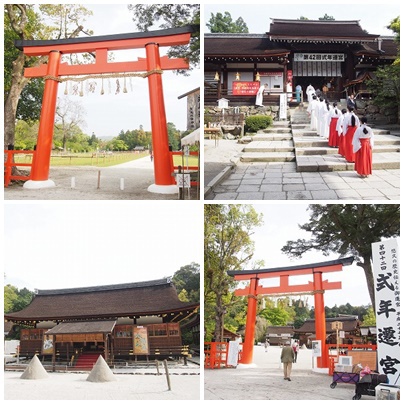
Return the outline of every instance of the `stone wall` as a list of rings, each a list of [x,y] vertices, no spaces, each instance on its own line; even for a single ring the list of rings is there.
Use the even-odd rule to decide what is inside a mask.
[[[378,106],[374,105],[373,100],[357,100],[357,116],[366,116],[369,122],[381,124],[385,123],[389,124],[398,123],[398,117],[396,112],[392,110],[388,109],[384,109]]]

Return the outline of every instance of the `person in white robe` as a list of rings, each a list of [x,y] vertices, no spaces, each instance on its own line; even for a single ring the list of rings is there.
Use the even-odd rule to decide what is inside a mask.
[[[308,102],[309,102],[310,104],[313,99],[312,95],[315,94],[315,89],[310,83],[308,87],[307,85],[306,92],[306,94]]]
[[[310,124],[310,129],[316,131],[317,131],[317,124],[318,124],[317,120],[316,107],[319,102],[317,98],[313,93],[312,97],[312,101],[310,102],[307,110],[309,114],[311,119]]]
[[[320,135],[321,133],[321,124],[322,112],[324,105],[325,105],[324,100],[321,96],[319,100],[319,101],[316,105],[315,111],[317,119],[317,135]]]

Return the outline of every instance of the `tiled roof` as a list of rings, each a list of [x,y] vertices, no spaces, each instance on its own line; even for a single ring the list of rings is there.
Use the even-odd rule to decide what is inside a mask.
[[[152,315],[170,313],[174,311],[192,310],[200,305],[196,303],[184,303],[179,300],[175,288],[167,278],[163,280],[128,284],[54,290],[40,290],[28,307],[18,312],[6,314],[5,318],[9,320],[63,320],[74,319],[107,318],[142,315]]]

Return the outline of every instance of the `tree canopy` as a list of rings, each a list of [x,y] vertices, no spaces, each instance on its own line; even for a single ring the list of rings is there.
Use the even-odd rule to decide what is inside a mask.
[[[226,11],[224,14],[219,12],[215,14],[211,13],[211,17],[206,25],[210,30],[211,33],[248,33],[249,31],[247,26],[242,17],[238,17],[236,21],[233,21],[230,13]]]
[[[373,307],[375,307],[374,286],[373,272],[371,267],[372,249],[372,243],[399,236],[400,232],[400,205],[396,204],[345,204],[332,204],[328,205],[310,205],[311,214],[309,222],[298,226],[312,235],[311,239],[301,239],[290,241],[282,248],[283,252],[292,257],[299,257],[306,252],[314,249],[320,251],[325,255],[335,253],[341,256],[354,255],[357,265],[364,268],[369,294]]]
[[[191,69],[199,67],[200,61],[200,34],[199,30],[200,20],[200,4],[129,4],[128,8],[133,14],[133,19],[139,31],[147,31],[156,24],[160,23],[159,28],[163,29],[180,27],[187,25],[194,25],[198,27],[197,32],[193,33],[189,45],[171,47],[167,53],[168,57],[185,58],[189,60]],[[180,74],[186,75],[188,71],[179,71]]]
[[[227,275],[227,271],[245,269],[252,257],[254,249],[254,244],[251,238],[254,228],[262,224],[262,215],[258,214],[251,205],[224,205],[208,204],[204,206],[205,217],[204,232],[205,236],[204,247],[204,286],[205,308],[205,327],[212,334],[215,341],[221,341],[224,324],[224,316],[231,306],[238,302],[232,292],[235,283],[233,279]]]
[[[177,271],[175,273],[172,280],[180,297],[181,301],[200,302],[200,265],[194,262],[190,264],[182,267]]]

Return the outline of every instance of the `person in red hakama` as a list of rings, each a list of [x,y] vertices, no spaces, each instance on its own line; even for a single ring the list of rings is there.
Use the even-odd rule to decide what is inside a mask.
[[[338,147],[338,139],[337,126],[338,118],[342,115],[341,111],[337,108],[337,103],[335,102],[334,101],[333,106],[330,111],[328,117],[329,135],[329,139],[328,143],[330,147]]]
[[[355,161],[355,157],[352,144],[353,136],[355,132],[357,127],[359,127],[360,123],[358,117],[354,113],[352,107],[348,107],[348,112],[345,117],[343,122],[344,138],[345,141],[344,146],[345,158],[348,162],[352,163]]]
[[[345,143],[344,141],[343,124],[347,111],[346,109],[342,109],[341,111],[341,115],[338,119],[336,126],[337,136],[338,152],[341,156],[345,157],[344,145]]]
[[[372,173],[372,151],[374,144],[374,135],[372,130],[367,124],[367,118],[363,116],[360,120],[361,124],[355,131],[352,143],[355,156],[355,169],[360,176],[366,177]]]

